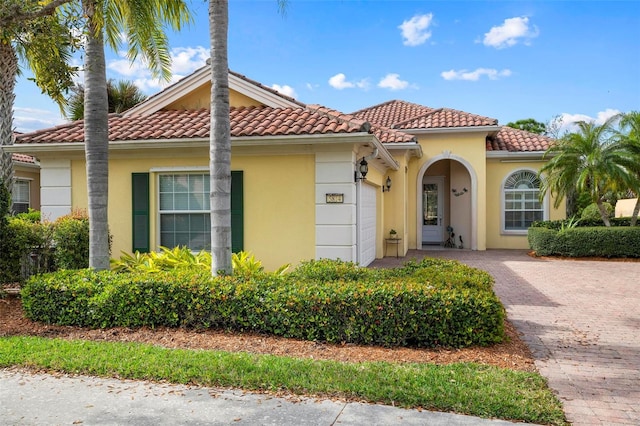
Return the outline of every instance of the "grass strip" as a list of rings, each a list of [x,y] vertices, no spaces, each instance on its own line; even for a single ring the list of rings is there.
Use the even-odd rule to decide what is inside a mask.
[[[423,364],[398,364],[382,362],[347,363],[332,361],[303,359],[257,354],[163,348],[146,344],[53,339],[24,336],[0,337],[0,367],[21,366],[48,369],[70,373],[144,380],[164,380],[175,383],[241,388],[248,390],[285,390],[296,394],[341,396],[404,407],[453,412],[483,417],[556,425],[566,424],[561,405],[540,375],[470,363],[445,365]]]

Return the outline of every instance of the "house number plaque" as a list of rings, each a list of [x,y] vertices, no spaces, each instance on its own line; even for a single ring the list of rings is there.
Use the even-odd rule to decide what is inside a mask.
[[[334,203],[343,203],[344,201],[344,194],[342,193],[326,193],[326,202],[327,204]]]

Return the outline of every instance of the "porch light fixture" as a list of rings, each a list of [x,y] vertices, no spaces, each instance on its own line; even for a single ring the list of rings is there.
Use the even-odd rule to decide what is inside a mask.
[[[454,195],[454,196],[458,197],[468,192],[468,190],[465,186],[462,191],[458,192],[457,189],[453,188],[452,191],[452,192]]]
[[[368,164],[365,158],[363,157],[359,164],[358,169],[358,170],[354,172],[354,179],[356,183],[359,180],[365,180],[368,172]]]
[[[382,187],[382,192],[389,192],[392,184],[390,177],[387,177],[386,181],[385,186]]]

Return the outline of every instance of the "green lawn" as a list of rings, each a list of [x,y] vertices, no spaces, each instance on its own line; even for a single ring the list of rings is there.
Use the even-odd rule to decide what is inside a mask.
[[[539,374],[516,371],[471,363],[446,365],[422,364],[400,364],[380,362],[346,363],[243,353],[230,353],[218,351],[171,349],[136,343],[99,342],[78,340],[74,341],[21,336],[0,338],[0,367],[19,366],[60,371],[71,373],[134,379],[155,380],[211,386],[235,387],[250,390],[283,390],[297,394],[341,396],[397,406],[453,412],[483,417],[546,424],[567,425],[560,403]]]

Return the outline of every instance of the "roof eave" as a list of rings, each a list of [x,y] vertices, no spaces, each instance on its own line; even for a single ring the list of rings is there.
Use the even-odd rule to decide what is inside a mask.
[[[418,158],[422,158],[423,154],[422,146],[420,144],[413,142],[405,142],[401,143],[386,143],[382,145],[389,151],[396,150],[410,150],[413,156]]]
[[[513,160],[539,160],[543,161],[543,156],[547,152],[543,150],[541,151],[486,151],[486,158],[490,159]]]

